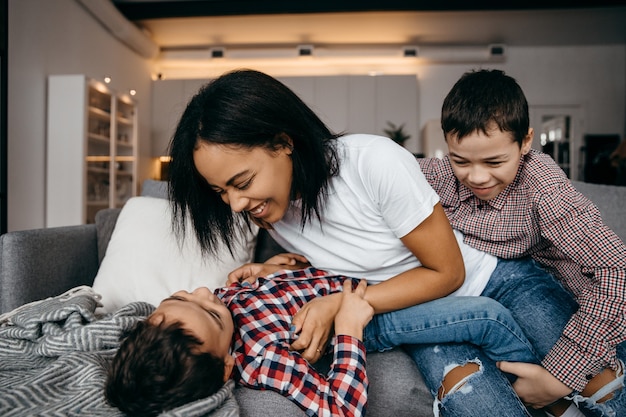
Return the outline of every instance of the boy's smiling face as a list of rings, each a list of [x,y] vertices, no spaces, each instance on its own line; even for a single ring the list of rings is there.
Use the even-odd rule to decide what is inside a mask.
[[[151,323],[157,325],[163,323],[167,324],[175,322],[179,322],[184,329],[203,343],[198,347],[201,352],[210,353],[224,360],[227,370],[225,380],[229,374],[232,367],[232,357],[230,353],[230,347],[234,331],[234,323],[229,309],[207,287],[201,287],[190,293],[186,291],[179,291],[162,301],[148,319]]]
[[[472,191],[477,198],[486,201],[492,200],[514,180],[519,167],[521,156],[529,152],[532,143],[533,129],[529,129],[528,135],[524,139],[521,146],[515,141],[509,132],[502,132],[497,127],[489,129],[487,135],[481,131],[477,131],[458,140],[458,136],[447,134],[446,139],[452,168],[458,180]]]

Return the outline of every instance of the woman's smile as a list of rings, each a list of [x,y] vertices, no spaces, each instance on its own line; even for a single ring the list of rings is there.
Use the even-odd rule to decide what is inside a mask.
[[[292,172],[291,148],[284,146],[272,151],[261,147],[247,148],[201,142],[194,151],[194,163],[197,170],[215,193],[236,212],[246,212],[250,215],[271,224],[282,219],[290,204]]]

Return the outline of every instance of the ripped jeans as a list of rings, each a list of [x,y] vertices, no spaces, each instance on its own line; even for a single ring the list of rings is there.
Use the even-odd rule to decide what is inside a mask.
[[[364,330],[363,341],[368,351],[384,351],[400,345],[428,344],[468,343],[468,346],[476,345],[482,347],[478,351],[492,361],[505,360],[538,363],[538,359],[530,343],[508,310],[499,303],[487,297],[446,297],[404,309],[382,314],[375,315]],[[427,350],[434,354],[422,360],[435,362],[438,357],[435,345]],[[442,359],[433,369],[443,369],[448,363]],[[426,381],[432,390],[433,384],[439,385],[441,380]],[[496,369],[499,377],[507,381],[504,375]],[[422,359],[418,359],[418,366],[423,373],[421,365]],[[467,345],[451,345],[462,347]],[[460,413],[466,416],[472,415]],[[490,414],[482,414],[483,417]]]
[[[449,393],[437,406],[444,416],[482,417],[506,415],[510,417],[530,415],[504,374],[496,368],[493,358],[480,348],[468,343],[433,343],[429,345],[410,345],[404,347],[415,361],[428,387],[435,396],[445,374],[451,365],[463,365],[470,362],[479,363],[479,371],[471,376],[461,390]],[[516,323],[521,327],[539,357],[543,358],[557,341],[564,327],[578,306],[571,294],[562,287],[560,283],[533,261],[529,259],[500,260],[482,295],[496,300],[509,310]],[[594,400],[575,395],[573,399],[587,417],[613,417],[626,416],[626,391],[623,387],[623,374],[612,388],[613,398],[603,403],[596,404]],[[617,357],[623,362],[626,358],[626,343],[617,346]]]

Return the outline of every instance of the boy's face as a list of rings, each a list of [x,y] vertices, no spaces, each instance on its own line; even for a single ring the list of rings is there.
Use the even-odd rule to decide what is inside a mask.
[[[458,180],[472,191],[475,196],[484,201],[492,200],[514,180],[520,163],[521,156],[529,152],[532,143],[533,129],[529,129],[528,135],[524,138],[521,148],[508,132],[502,132],[496,127],[489,130],[487,136],[481,131],[476,131],[469,135],[464,137],[459,141],[457,137],[452,135],[445,135],[453,171]]]
[[[203,143],[198,146],[193,155],[195,167],[211,187],[233,211],[238,212],[246,211],[254,218],[266,223],[273,223],[282,219],[290,204],[291,185],[293,168],[291,156],[291,150],[287,147],[282,147],[273,153],[262,147],[247,148],[216,144]]]
[[[207,287],[201,287],[190,293],[186,291],[179,291],[162,301],[155,311],[151,314],[148,320],[154,324],[180,322],[182,327],[202,342],[199,351],[212,354],[226,360],[231,357],[229,351],[234,331],[234,323],[229,309]]]

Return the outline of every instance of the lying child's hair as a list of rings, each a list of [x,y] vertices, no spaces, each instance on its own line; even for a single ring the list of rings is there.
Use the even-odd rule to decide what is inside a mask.
[[[162,412],[211,395],[218,391],[224,384],[225,364],[222,360],[209,353],[198,352],[201,342],[176,323],[154,325],[146,320],[138,323],[125,337],[111,364],[106,381],[105,394],[109,403],[127,414],[135,416],[155,416]]]

